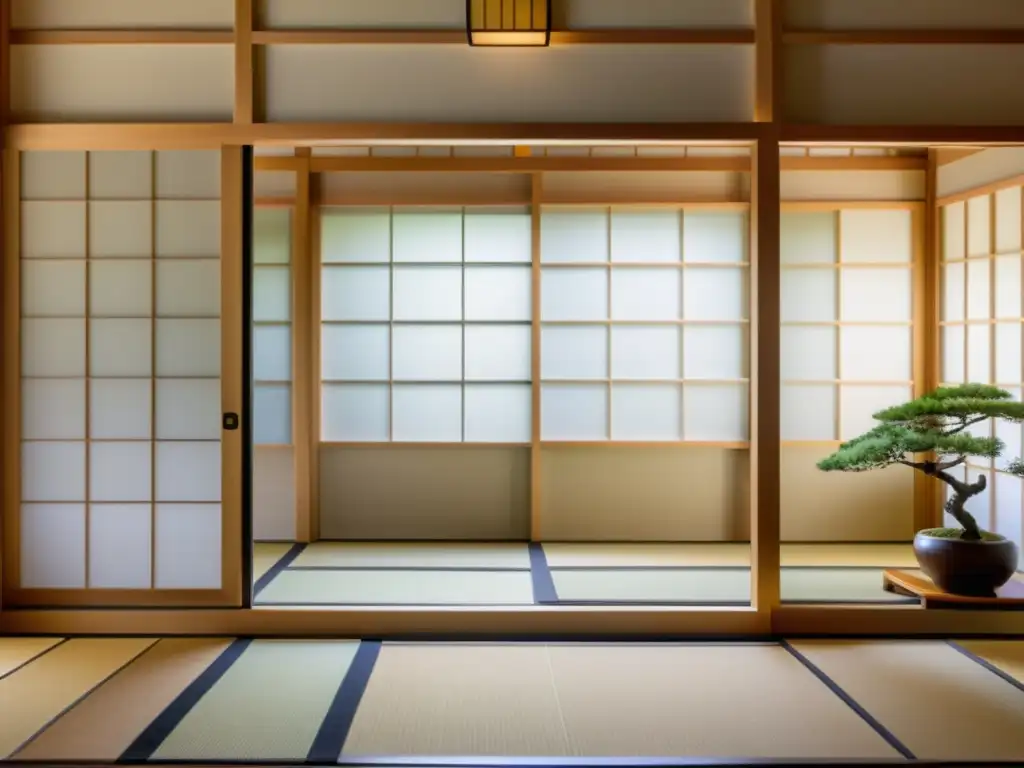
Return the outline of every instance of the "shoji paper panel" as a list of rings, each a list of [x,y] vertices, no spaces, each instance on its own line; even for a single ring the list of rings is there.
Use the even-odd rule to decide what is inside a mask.
[[[326,442],[419,442],[528,443],[531,438],[530,362],[531,274],[530,215],[522,209],[398,208],[388,209],[331,208],[324,211],[321,229],[322,289],[322,439]]]
[[[220,201],[218,152],[26,153],[23,166],[22,213],[22,586],[78,588],[219,588],[221,582]]]
[[[747,220],[744,212],[652,209],[583,209],[551,207],[541,216],[541,311],[542,439],[549,441],[669,441],[730,442],[747,440],[748,343]]]

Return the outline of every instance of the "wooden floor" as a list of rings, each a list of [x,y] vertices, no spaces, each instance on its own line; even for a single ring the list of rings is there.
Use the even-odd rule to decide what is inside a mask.
[[[415,643],[364,641],[138,637],[132,638],[0,638],[0,760],[45,764],[151,762],[179,764],[277,764],[424,765],[666,766],[694,760],[768,763],[790,761],[996,761],[1019,766],[1024,760],[1024,641],[792,641],[736,643]]]
[[[737,606],[750,604],[750,545],[725,543],[681,544],[370,543],[317,542],[311,545],[265,544],[256,545],[254,576],[256,606],[439,606],[624,605]],[[910,544],[792,544],[781,547],[783,602],[813,604],[832,603],[892,605],[917,605],[919,601],[882,590],[882,571],[888,567],[916,569]]]

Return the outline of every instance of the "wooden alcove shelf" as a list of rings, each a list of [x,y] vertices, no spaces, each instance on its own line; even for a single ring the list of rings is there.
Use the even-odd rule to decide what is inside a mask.
[[[928,609],[1011,610],[1024,610],[1024,583],[1018,575],[1014,577],[996,592],[994,597],[976,597],[950,594],[940,589],[924,574],[896,569],[886,569],[883,574],[883,589],[895,593],[920,598],[923,608]]]

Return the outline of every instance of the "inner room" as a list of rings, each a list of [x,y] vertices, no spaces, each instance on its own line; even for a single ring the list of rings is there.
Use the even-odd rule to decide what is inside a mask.
[[[253,362],[255,434],[254,513],[255,606],[577,605],[654,604],[707,607],[748,605],[750,597],[750,158],[749,145],[408,145],[257,148],[254,173]],[[927,147],[783,146],[781,163],[781,553],[782,602],[917,605],[917,600],[882,590],[884,568],[917,569],[910,541],[934,516],[940,500],[904,466],[859,475],[820,472],[816,462],[872,425],[872,413],[935,388],[927,348]],[[936,176],[962,188],[997,159],[949,148]],[[987,381],[1020,389],[1019,345],[1014,376],[943,376],[941,382]],[[1020,518],[999,516],[997,531]]]

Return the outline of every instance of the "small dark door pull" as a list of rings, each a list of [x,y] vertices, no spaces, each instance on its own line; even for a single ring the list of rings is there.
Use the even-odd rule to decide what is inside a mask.
[[[240,421],[237,413],[230,412],[223,415],[223,428],[226,430],[234,430],[238,429]]]

